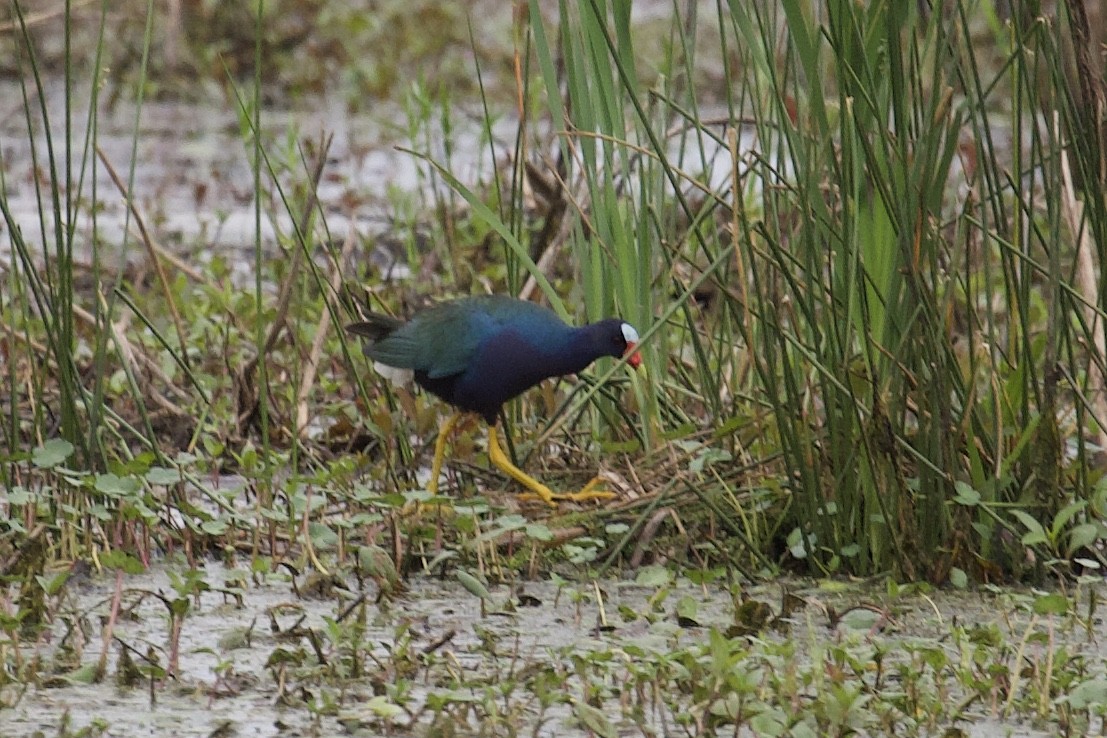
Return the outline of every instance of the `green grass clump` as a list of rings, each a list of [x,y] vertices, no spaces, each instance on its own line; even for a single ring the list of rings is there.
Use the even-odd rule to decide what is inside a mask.
[[[543,565],[639,565],[654,544],[666,557],[721,562],[751,578],[785,569],[965,583],[1100,568],[1104,488],[1095,458],[1107,441],[1100,426],[1104,346],[1099,265],[1104,239],[1099,121],[1087,114],[1099,82],[1087,19],[1062,12],[1052,24],[1021,10],[1003,19],[991,3],[960,0],[939,11],[845,2],[723,3],[637,22],[629,2],[563,1],[555,9],[533,1],[502,17],[504,55],[476,53],[489,29],[434,3],[390,7],[378,17],[325,2],[186,7],[206,28],[192,38],[196,77],[223,90],[252,178],[244,198],[255,233],[251,255],[212,254],[202,239],[181,245],[203,256],[200,267],[172,256],[136,187],[145,100],[170,78],[151,49],[175,29],[148,4],[132,62],[104,72],[114,18],[108,8],[62,13],[63,48],[54,49],[16,3],[7,37],[21,94],[22,134],[35,144],[32,180],[15,183],[0,160],[0,206],[8,249],[0,311],[6,353],[0,471],[9,515],[0,553],[17,551],[39,524],[51,531],[51,554],[75,559],[118,548],[143,561],[158,549],[287,555],[320,567],[363,524],[417,558],[445,541],[478,560],[488,555],[486,527],[502,528],[503,498],[477,496],[429,526],[403,518],[403,504],[425,497],[418,475],[442,408],[430,398],[384,388],[338,329],[364,304],[401,314],[443,296],[495,290],[541,299],[575,322],[618,313],[641,328],[647,373],[632,374],[602,363],[589,376],[530,394],[508,412],[518,459],[571,487],[599,468],[620,502],[582,517],[574,537],[530,530],[499,562],[533,569],[542,536],[556,540]],[[269,94],[299,86],[281,75],[300,71],[310,92],[334,65],[388,64],[391,56],[366,54],[386,27],[401,29],[399,71],[373,73],[382,94],[407,79],[390,129],[412,155],[422,190],[390,194],[389,212],[398,218],[388,257],[426,279],[395,281],[374,266],[386,241],[341,233],[327,192],[332,140],[268,126]],[[97,147],[105,93],[134,99],[131,166],[122,172]],[[458,436],[450,488],[468,493],[494,479],[472,456],[478,435]],[[465,85],[454,85],[424,63],[462,40],[473,51]],[[96,220],[108,205],[125,208],[128,226],[119,243],[108,243]],[[33,189],[39,227],[22,228],[11,208],[17,187]],[[295,16],[315,19],[306,37],[289,39]],[[117,264],[128,253],[142,253],[143,275]],[[491,162],[477,182],[465,169],[472,160]],[[235,259],[249,261],[248,281],[236,276]]]
[[[626,3],[562,3],[559,48],[535,25],[535,52],[560,139],[562,180],[580,185],[568,195],[582,224],[569,236],[586,291],[601,285],[624,305],[649,306],[657,317],[649,339],[669,375],[643,391],[641,422],[650,441],[675,424],[748,430],[740,450],[772,464],[767,474],[789,489],[768,521],[794,561],[819,572],[885,573],[914,578],[1037,574],[1074,556],[1093,568],[1103,563],[1090,543],[1102,533],[1093,452],[1100,442],[1097,399],[1103,367],[1094,269],[1099,217],[1098,123],[1082,112],[1098,78],[1088,63],[1076,65],[1076,85],[1068,83],[1067,64],[1089,52],[1079,16],[1050,25],[1017,13],[1002,23],[987,3],[957,3],[938,12],[834,1],[814,15],[804,3],[738,3],[722,6],[710,21],[693,12],[677,21],[660,67],[639,71],[659,58],[636,48]],[[719,35],[725,78],[722,115],[701,112],[710,97],[695,86],[700,25]],[[722,500],[732,527],[754,534],[749,507],[711,480],[706,494]],[[691,299],[705,284],[711,288],[709,311]],[[1035,565],[1023,566],[1025,545],[1039,548]],[[716,439],[735,457],[734,439]]]
[[[3,125],[3,158],[24,138],[31,165],[0,164],[0,708],[20,708],[42,690],[114,680],[121,695],[174,699],[165,685],[204,676],[205,702],[250,688],[313,730],[508,733],[551,725],[596,733],[957,735],[963,726],[1021,721],[1057,734],[1102,730],[1105,677],[1093,637],[1107,495],[1098,459],[1104,448],[1104,183],[1097,42],[1078,2],[1040,18],[1036,4],[1016,2],[1009,19],[987,0],[942,5],[774,1],[693,4],[642,18],[628,0],[531,1],[488,19],[431,2],[365,7],[275,0],[255,5],[184,3],[207,27],[190,30],[185,91],[156,51],[175,32],[154,3],[118,24],[115,6],[79,4],[46,21],[13,4],[0,43],[20,104]],[[521,397],[506,413],[515,458],[558,488],[576,488],[598,471],[616,497],[610,504],[550,511],[524,501],[484,463],[479,430],[459,429],[440,497],[428,494],[424,474],[444,407],[431,397],[385,386],[340,328],[365,307],[405,315],[435,298],[492,291],[541,300],[575,323],[617,312],[641,329],[646,372],[633,374],[611,362]],[[147,97],[202,97],[214,89],[237,148],[225,161],[249,174],[221,191],[210,230],[181,236],[167,229],[158,192],[143,191]],[[409,158],[417,187],[368,189],[336,156],[359,157],[359,140],[275,124],[273,110],[316,90],[341,69],[352,81],[333,94],[362,103],[399,90],[383,127]],[[110,105],[126,113],[129,160],[100,146]],[[207,238],[230,221],[250,223],[241,249],[215,250]],[[752,583],[788,570],[824,578],[779,592]],[[472,61],[465,72],[427,64],[456,51],[461,38]],[[994,584],[1056,577],[1057,591],[999,590]],[[196,644],[192,633],[231,613],[235,627]],[[363,207],[383,200],[388,229],[370,232]],[[64,714],[56,732],[107,730],[105,717],[79,728]],[[829,574],[870,578],[884,588],[856,590]],[[139,19],[120,63],[112,39]],[[432,606],[404,588],[435,586],[445,579]],[[102,225],[111,211],[127,217],[118,235]],[[202,172],[192,184],[198,206],[211,184]],[[480,51],[486,32],[510,51]],[[950,586],[940,599],[924,580]]]

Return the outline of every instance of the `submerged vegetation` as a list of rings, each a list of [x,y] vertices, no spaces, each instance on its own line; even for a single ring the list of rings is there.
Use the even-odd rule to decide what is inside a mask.
[[[649,3],[610,0],[460,4],[386,1],[370,7],[319,0],[154,4],[130,0],[36,12],[17,1],[0,12],[0,136],[0,664],[0,709],[20,698],[9,686],[51,680],[26,654],[64,623],[80,623],[69,581],[87,569],[117,574],[110,623],[117,621],[127,577],[166,559],[186,566],[161,600],[174,635],[201,602],[308,578],[337,604],[267,664],[285,698],[331,717],[367,667],[404,678],[372,684],[371,724],[414,730],[427,715],[480,715],[491,732],[512,733],[511,711],[561,706],[575,725],[599,735],[673,721],[689,734],[723,729],[792,735],[951,730],[974,701],[994,716],[1057,717],[1076,735],[1102,717],[1104,675],[1052,629],[1096,629],[1096,591],[1084,587],[1105,564],[1104,398],[1107,220],[1101,13],[1080,0],[1051,4],[957,0],[943,4],[774,1]],[[578,488],[598,470],[614,500],[547,511],[487,467],[472,428],[458,429],[440,496],[425,490],[434,434],[447,409],[431,397],[386,386],[340,329],[364,309],[408,315],[432,299],[488,292],[527,296],[578,324],[616,313],[639,328],[646,373],[632,375],[604,360],[580,377],[546,385],[513,402],[505,418],[515,460],[558,488]],[[705,625],[698,643],[664,641],[665,647],[569,645],[523,675],[491,669],[410,702],[398,691],[413,672],[460,673],[385,612],[413,571],[453,576],[482,605],[523,598],[489,594],[489,583],[652,572],[655,597],[623,621],[675,618],[698,629],[695,594],[664,604],[678,572],[731,599],[733,608]],[[1014,595],[1022,624],[994,634],[961,625],[898,656],[893,690],[880,641],[835,641],[796,659],[787,606],[766,615],[743,587],[784,572],[949,585],[1075,583],[1075,593]],[[152,176],[151,111],[169,104],[168,140],[218,118],[217,153],[180,153],[178,196],[168,202]],[[367,600],[333,593],[354,582],[375,583],[390,654],[362,653]],[[368,115],[387,162],[371,167],[355,126]],[[134,667],[139,682],[178,673],[170,651]],[[58,650],[53,674],[85,678],[79,651]],[[218,585],[200,572],[213,556],[234,580]],[[87,679],[104,679],[112,627]],[[812,713],[782,710],[812,700]]]

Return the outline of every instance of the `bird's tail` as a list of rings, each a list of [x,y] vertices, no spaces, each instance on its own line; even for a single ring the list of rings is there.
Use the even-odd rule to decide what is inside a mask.
[[[392,317],[375,313],[367,313],[364,321],[352,323],[345,326],[346,331],[360,337],[366,338],[370,341],[364,347],[364,353],[368,356],[374,356],[373,346],[376,342],[388,337],[393,332],[405,324],[402,320]],[[400,386],[409,386],[412,382],[414,377],[412,369],[401,367],[395,367],[374,360],[374,368],[393,384]]]
[[[367,313],[364,321],[352,323],[345,326],[346,331],[352,334],[370,339],[372,341],[377,341],[387,336],[403,325],[404,321],[393,317],[375,313]]]

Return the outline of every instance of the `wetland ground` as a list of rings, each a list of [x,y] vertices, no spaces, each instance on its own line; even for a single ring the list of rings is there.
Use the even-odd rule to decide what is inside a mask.
[[[1041,121],[1059,119],[1041,64],[1063,81],[1068,61],[1035,10],[1024,27],[976,2],[957,27],[931,12],[890,19],[883,4],[838,3],[845,16],[781,15],[785,3],[634,3],[624,18],[592,18],[588,1],[571,7],[560,48],[545,50],[521,3],[475,24],[452,3],[337,4],[273,0],[275,38],[243,41],[231,3],[192,3],[196,66],[149,77],[124,53],[71,85],[52,33],[36,23],[22,45],[46,53],[42,86],[0,57],[0,123],[3,490],[0,494],[0,738],[31,736],[806,736],[1077,736],[1107,732],[1107,658],[1101,602],[1107,496],[1094,420],[1099,342],[1102,291],[1084,291],[1074,233],[1092,233],[1071,205],[1099,187],[1094,155],[1077,185],[1061,173],[1062,136]],[[448,514],[425,524],[410,519],[443,407],[430,398],[385,390],[339,336],[355,297],[400,314],[439,295],[518,289],[540,272],[577,316],[589,301],[639,311],[655,361],[648,384],[608,376],[607,397],[568,404],[591,379],[545,387],[512,409],[516,444],[527,469],[587,478],[599,467],[619,494],[610,506],[550,512],[523,505],[486,466],[474,433],[459,433],[446,480]],[[273,55],[250,100],[241,97],[255,51]],[[69,332],[53,333],[54,304],[73,306]],[[80,2],[76,30],[91,34],[100,17]],[[334,134],[316,181],[310,164],[325,134]],[[616,40],[641,76],[617,75]],[[111,18],[126,32],[139,16],[119,3]],[[314,214],[309,237],[295,234],[301,213]],[[309,38],[297,26],[298,11],[316,20]],[[791,578],[786,571],[835,573],[822,579]],[[241,474],[233,489],[207,482]]]
[[[627,579],[518,581],[488,587],[486,602],[454,575],[421,574],[378,601],[376,584],[255,570],[210,563],[196,570],[160,563],[144,574],[123,577],[104,682],[89,683],[88,667],[102,647],[116,589],[115,576],[81,575],[58,605],[57,625],[21,649],[24,658],[40,661],[39,683],[3,689],[0,735],[196,736],[475,735],[579,736],[736,734],[725,723],[728,709],[748,711],[737,734],[1049,736],[1063,733],[1058,719],[1075,695],[1105,689],[1103,618],[1086,610],[1099,586],[1073,596],[1068,614],[1036,614],[1041,593],[988,590],[964,592],[906,588],[899,592],[857,584],[790,580],[745,587],[693,582],[652,566]],[[187,613],[173,622],[165,600],[187,599]],[[152,676],[153,663],[164,669],[176,652],[174,674]],[[1081,728],[1089,735],[1103,728],[1101,716]]]

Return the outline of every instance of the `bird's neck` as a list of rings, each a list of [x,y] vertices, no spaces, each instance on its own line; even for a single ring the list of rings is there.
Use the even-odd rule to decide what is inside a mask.
[[[599,357],[595,351],[590,331],[590,325],[579,328],[573,329],[568,335],[563,346],[550,352],[547,376],[556,376],[579,373]]]

